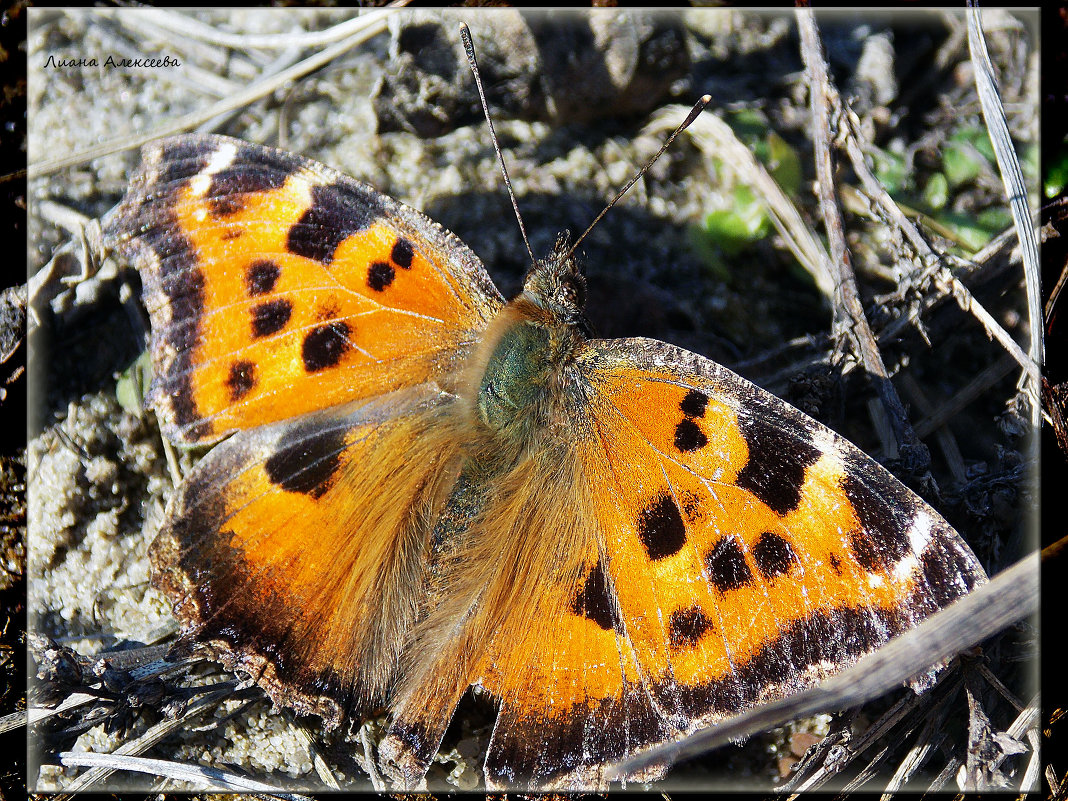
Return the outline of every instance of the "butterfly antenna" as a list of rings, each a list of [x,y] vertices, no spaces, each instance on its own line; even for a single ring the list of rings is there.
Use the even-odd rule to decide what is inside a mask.
[[[573,244],[565,256],[565,260],[572,256],[582,241],[605,215],[660,157],[672,143],[677,136],[691,124],[711,101],[711,96],[707,94],[699,99],[686,118],[671,134],[657,152],[641,169],[619,192],[597,216]]]
[[[531,248],[510,180],[504,158],[498,141],[490,114],[479,71],[469,28],[466,23],[461,23],[460,32],[464,47],[468,58],[489,130],[490,135],[507,189],[518,223],[523,240],[533,265],[536,261]]]

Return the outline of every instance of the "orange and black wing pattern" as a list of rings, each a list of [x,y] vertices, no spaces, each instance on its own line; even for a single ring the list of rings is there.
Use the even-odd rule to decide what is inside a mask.
[[[481,681],[502,703],[487,760],[487,781],[493,786],[572,789],[602,787],[604,766],[820,682],[987,580],[984,571],[961,537],[932,509],[859,449],[778,399],[705,358],[653,340],[591,341],[576,362],[575,451],[585,486],[577,491],[592,522],[593,538],[571,552],[575,564],[560,572],[551,594],[565,596],[553,611],[531,620],[526,636],[495,639]],[[662,770],[654,769],[637,779],[654,779]]]
[[[342,174],[300,156],[220,136],[188,135],[153,142],[144,148],[142,166],[125,200],[105,221],[105,238],[140,270],[153,331],[153,356],[157,373],[151,396],[169,437],[183,443],[213,442],[230,432],[418,384],[454,372],[502,302],[480,262],[460,241],[424,215]]]
[[[332,727],[382,708],[397,677],[402,650],[423,603],[430,520],[424,515],[455,475],[459,451],[448,421],[452,396],[425,386],[366,401],[357,401],[240,433],[219,444],[193,468],[171,500],[167,519],[150,549],[155,585],[171,600],[186,637],[190,635],[231,668],[251,674],[278,705],[320,715]]]

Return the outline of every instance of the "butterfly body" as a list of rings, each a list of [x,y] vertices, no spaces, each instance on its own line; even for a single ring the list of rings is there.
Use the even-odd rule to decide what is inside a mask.
[[[555,407],[569,394],[566,385],[575,383],[573,361],[590,328],[583,313],[585,281],[574,258],[568,254],[566,239],[562,237],[550,258],[533,266],[527,277],[523,291],[506,306],[490,326],[480,348],[472,360],[472,389],[478,388],[470,401],[475,408],[478,421],[497,438],[522,446],[531,446],[537,437],[551,427],[549,422],[561,413]]]
[[[485,762],[487,786],[533,789],[603,788],[606,765],[818,682],[986,580],[978,561],[946,521],[857,448],[778,399],[704,357],[653,339],[593,339],[584,315],[585,281],[564,240],[530,270],[517,297],[505,304],[475,256],[456,238],[419,213],[346,176],[294,155],[221,137],[195,135],[150,144],[130,193],[104,227],[110,242],[141,271],[153,327],[154,400],[167,436],[190,445],[227,438],[205,457],[176,492],[152,552],[155,584],[170,598],[184,631],[231,667],[249,671],[277,703],[340,725],[388,708],[391,726],[378,751],[385,770],[401,787],[419,786],[463,693],[476,684],[500,707]],[[633,778],[656,779],[663,765]]]

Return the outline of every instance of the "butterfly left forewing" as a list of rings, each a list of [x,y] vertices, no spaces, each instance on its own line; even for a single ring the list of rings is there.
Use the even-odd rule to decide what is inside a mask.
[[[186,636],[207,644],[228,665],[249,671],[280,705],[320,714],[333,724],[380,707],[389,695],[409,629],[420,612],[432,510],[454,476],[459,443],[448,385],[454,385],[474,344],[502,303],[480,261],[459,240],[425,216],[360,182],[301,156],[226,137],[191,133],[149,143],[126,198],[103,222],[104,242],[141,273],[145,304],[151,318],[154,377],[151,399],[165,435],[178,444],[207,444],[233,434],[196,466],[173,498],[152,552],[154,583],[172,600]]]
[[[221,136],[184,135],[149,143],[129,194],[104,223],[104,238],[141,272],[153,333],[154,380],[152,398],[166,434],[177,443],[213,442],[230,432],[295,416],[311,410],[408,387],[455,372],[502,302],[479,260],[459,240],[424,215],[351,178],[318,163],[290,153]]]

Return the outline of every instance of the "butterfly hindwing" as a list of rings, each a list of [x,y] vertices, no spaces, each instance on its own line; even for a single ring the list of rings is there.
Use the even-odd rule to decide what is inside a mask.
[[[502,301],[478,259],[457,239],[427,217],[353,179],[300,156],[220,136],[186,135],[147,144],[130,193],[105,224],[105,233],[141,272],[152,326],[156,377],[152,395],[168,436],[183,443],[211,442],[231,431],[292,417],[314,409],[411,386],[455,370]]]
[[[201,459],[172,500],[165,525],[150,549],[156,585],[169,597],[186,634],[194,634],[230,666],[251,673],[278,704],[322,716],[331,726],[382,706],[395,676],[406,631],[415,622],[422,596],[429,523],[424,514],[455,472],[456,445],[449,435],[448,408],[454,398],[425,385],[371,401],[355,402],[236,434]]]

